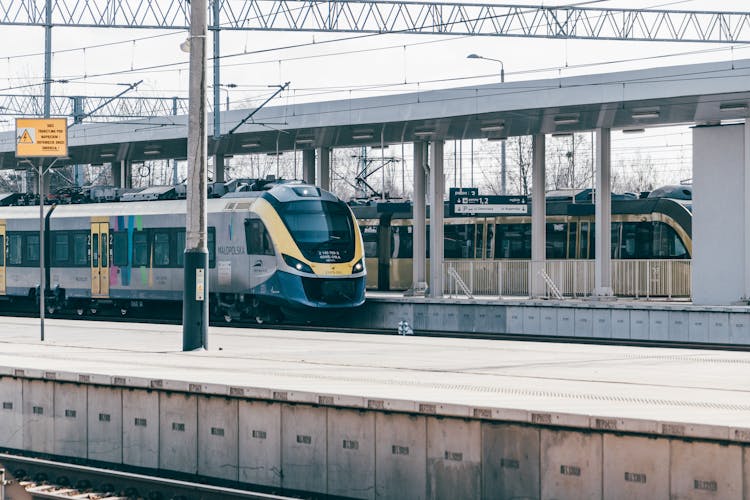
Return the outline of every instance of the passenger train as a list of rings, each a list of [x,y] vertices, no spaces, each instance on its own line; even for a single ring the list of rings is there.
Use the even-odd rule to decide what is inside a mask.
[[[652,191],[646,198],[639,198],[613,195],[612,208],[612,259],[689,259],[692,252],[691,186],[671,186]],[[363,234],[367,268],[367,288],[375,290],[405,290],[412,285],[412,244],[413,224],[411,204],[382,202],[352,207]],[[465,216],[451,216],[447,203],[444,208],[444,259],[449,260],[529,260],[531,256],[531,205],[525,215]],[[594,205],[591,200],[591,190],[580,190],[575,193],[548,193],[546,207],[546,259],[594,259]],[[429,257],[429,220],[427,230],[427,257]]]
[[[209,270],[208,274],[209,306],[212,316],[228,320],[247,318],[262,322],[300,316],[311,320],[319,312],[329,313],[363,304],[366,274],[361,233],[349,207],[329,192],[297,182],[255,183],[253,190],[233,193],[207,201]],[[110,309],[124,315],[135,309],[182,301],[186,202],[181,200],[56,205],[45,207],[44,258],[47,287],[45,302],[49,313],[62,310],[84,315]],[[0,298],[10,302],[28,301],[38,298],[40,254],[39,206],[0,207],[0,267]]]

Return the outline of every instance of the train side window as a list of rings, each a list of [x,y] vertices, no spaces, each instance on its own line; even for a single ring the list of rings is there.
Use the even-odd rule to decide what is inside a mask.
[[[444,257],[451,259],[470,259],[474,258],[475,252],[475,224],[447,224],[444,228]]]
[[[63,266],[68,264],[70,256],[69,241],[69,234],[66,232],[54,232],[52,235],[52,266]]]
[[[546,223],[546,259],[562,259],[566,258],[567,223]]]
[[[620,259],[622,254],[622,240],[623,224],[619,222],[612,222],[611,225],[611,258],[616,259]]]
[[[5,265],[5,240],[4,235],[0,235],[0,267],[4,267]]]
[[[101,233],[101,268],[109,268],[109,233]]]
[[[574,259],[577,258],[577,222],[570,222],[568,225],[568,258]]]
[[[165,231],[155,231],[153,243],[154,265],[156,267],[168,267],[170,264],[170,242],[169,233]]]
[[[20,266],[23,261],[23,242],[22,235],[18,234],[8,234],[8,265],[14,266],[12,265]]]
[[[591,224],[585,221],[580,223],[580,259],[588,259],[593,257],[593,251],[591,257],[589,254],[589,242],[590,228]]]
[[[531,224],[498,224],[496,227],[497,233],[495,247],[495,258],[502,258],[531,259]]]
[[[248,254],[259,255],[267,255],[271,256],[275,254],[272,242],[271,241],[270,236],[263,222],[259,219],[248,219],[245,223],[246,246]]]
[[[176,248],[176,263],[177,267],[184,267],[184,256],[186,241],[186,232],[183,230],[178,230],[176,233],[175,250]]]
[[[391,226],[391,258],[413,258],[413,230],[412,226]]]
[[[128,250],[127,232],[123,231],[118,231],[113,233],[113,242],[112,246],[113,256],[113,266],[126,267],[128,264],[128,257],[127,248]]]
[[[149,266],[148,243],[148,236],[146,232],[142,231],[136,231],[133,236],[133,266]]]
[[[39,266],[39,234],[30,234],[26,236],[26,245],[25,243],[26,251],[24,257],[24,266]]]
[[[89,257],[88,248],[89,234],[85,233],[73,233],[72,238],[73,264],[76,267],[83,267],[89,265]]]
[[[207,240],[209,263],[209,268],[214,268],[215,266],[216,253],[215,236],[215,227],[208,227]]]

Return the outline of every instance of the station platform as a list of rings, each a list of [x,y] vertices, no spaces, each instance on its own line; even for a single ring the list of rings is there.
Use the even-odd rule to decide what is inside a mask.
[[[409,297],[397,292],[378,292],[368,291],[366,303],[346,317],[343,323],[354,328],[397,329],[400,322],[405,320],[414,330],[429,332],[451,332],[525,335],[614,339],[627,339],[641,341],[685,342],[745,346],[750,346],[750,306],[745,304],[730,306],[711,306],[695,305],[688,301],[652,300],[639,300],[620,298],[595,299],[585,298],[556,300],[509,297],[482,297],[448,296],[440,298],[420,297]]]
[[[180,326],[46,320],[46,341],[39,341],[38,319],[0,318],[0,448],[201,476],[206,478],[354,498],[746,498],[750,487],[750,352],[737,352],[458,339],[211,327],[208,350],[181,352],[182,334]]]

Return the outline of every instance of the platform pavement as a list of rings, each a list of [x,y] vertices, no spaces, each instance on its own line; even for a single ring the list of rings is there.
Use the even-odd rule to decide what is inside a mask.
[[[203,392],[220,394],[242,386],[247,396],[273,399],[273,393],[285,392],[289,401],[318,402],[320,395],[334,396],[343,407],[366,407],[370,401],[384,401],[385,408],[397,411],[419,411],[420,404],[436,404],[436,413],[448,416],[476,416],[476,409],[491,410],[492,419],[531,422],[538,413],[551,414],[553,423],[578,427],[591,425],[591,418],[618,419],[617,430],[661,433],[663,423],[685,424],[684,436],[724,439],[750,435],[750,352],[737,352],[504,341],[455,339],[211,327],[209,331],[209,350],[181,353],[181,326],[52,320],[46,320],[45,341],[40,342],[37,319],[0,318],[0,374],[14,375],[21,369],[26,376],[53,374],[56,379],[78,381],[83,374],[93,382],[109,385],[115,376],[135,387],[149,387],[154,379],[178,391],[199,383]]]

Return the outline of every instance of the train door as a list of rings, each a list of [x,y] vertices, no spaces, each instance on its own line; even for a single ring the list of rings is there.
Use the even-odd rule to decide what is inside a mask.
[[[6,235],[6,228],[5,224],[0,224],[0,294],[6,294],[6,271],[5,263],[6,245],[5,241]]]
[[[108,246],[109,224],[106,222],[92,222],[91,227],[90,244],[91,266],[91,293],[93,297],[105,297],[109,296],[109,250]]]

